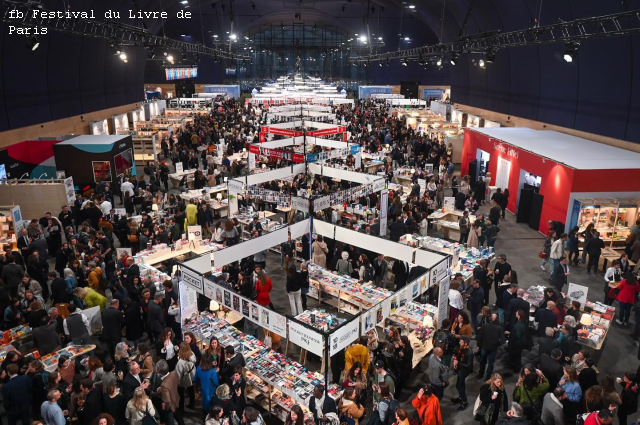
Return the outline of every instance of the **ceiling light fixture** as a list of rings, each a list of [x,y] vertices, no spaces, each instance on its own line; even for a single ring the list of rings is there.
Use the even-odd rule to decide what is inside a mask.
[[[127,59],[127,56],[125,52],[123,51],[122,51],[119,56],[120,59],[123,60],[123,61]]]
[[[403,67],[404,66],[408,66],[408,63],[406,59],[403,59],[401,63]]]
[[[482,59],[481,58],[478,62],[479,67],[484,69],[485,67],[486,69],[486,64],[484,60]]]
[[[32,51],[34,51],[38,48],[40,43],[35,35],[27,36],[26,47]]]
[[[565,44],[564,60],[568,63],[572,63],[577,57],[577,51],[579,44],[577,41],[573,41]]]
[[[440,58],[439,57],[436,63],[438,67],[439,65],[439,67],[442,66],[442,59]]]
[[[454,52],[451,56],[450,60],[450,64],[454,66],[457,64],[458,55],[455,53]]]
[[[409,5],[408,8],[411,9],[415,9],[416,6],[414,5]]]

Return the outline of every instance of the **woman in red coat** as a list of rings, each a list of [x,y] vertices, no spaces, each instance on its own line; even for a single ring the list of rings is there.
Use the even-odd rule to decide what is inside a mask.
[[[256,272],[257,280],[256,285],[256,289],[257,295],[255,301],[259,304],[266,307],[267,306],[273,310],[274,308],[270,298],[269,294],[273,288],[271,280],[262,269]]]
[[[640,291],[640,284],[637,282],[635,274],[631,271],[627,271],[624,278],[617,288],[619,291],[616,298],[620,304],[620,313],[619,318],[615,320],[619,324],[629,325],[628,324],[630,316],[631,307],[635,304],[637,295]]]
[[[443,421],[440,409],[439,399],[434,395],[429,387],[425,385],[425,388],[421,388],[415,398],[413,399],[412,404],[418,413],[420,418],[422,419],[422,425],[442,425]]]

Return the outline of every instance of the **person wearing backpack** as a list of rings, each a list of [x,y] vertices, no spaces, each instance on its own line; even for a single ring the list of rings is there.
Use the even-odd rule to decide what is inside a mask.
[[[345,389],[342,397],[339,402],[338,408],[340,424],[353,425],[359,425],[359,419],[364,415],[365,407],[358,402],[358,394],[355,387],[349,387]]]
[[[395,394],[396,382],[395,377],[389,372],[385,369],[385,363],[381,360],[377,360],[374,366],[374,370],[370,378],[373,396],[373,404],[375,405],[380,402],[381,398],[379,388],[381,384],[385,384],[389,387],[390,394]]]
[[[373,406],[377,414],[372,420],[374,423],[378,423],[384,425],[392,425],[395,421],[395,412],[400,406],[398,401],[394,399],[390,387],[384,382],[374,387],[374,392],[378,393],[380,398],[379,402]]]

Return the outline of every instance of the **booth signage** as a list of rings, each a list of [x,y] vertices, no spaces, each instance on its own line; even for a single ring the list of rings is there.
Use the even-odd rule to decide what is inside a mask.
[[[583,308],[587,300],[588,291],[588,287],[580,285],[573,283],[569,283],[567,291],[567,296],[570,301],[578,301]]]
[[[328,196],[325,196],[314,200],[314,211],[317,212],[326,209],[330,207],[330,199],[332,199]]]
[[[378,178],[372,182],[372,188],[373,192],[375,192],[383,190],[385,188],[386,182],[385,178]]]
[[[447,312],[448,307],[449,303],[448,298],[448,294],[450,286],[450,281],[449,276],[447,276],[440,281],[439,291],[438,306],[438,328],[440,328],[443,320],[439,318],[444,318],[448,317]]]
[[[248,155],[248,158],[249,170],[252,170],[256,168],[256,158],[254,153],[250,152]]]
[[[304,163],[304,155],[288,151],[276,149],[264,148],[257,145],[250,145],[250,152],[259,155],[268,156],[266,157],[281,159],[291,161],[298,163]]]
[[[287,334],[286,330],[287,328],[287,322],[286,317],[279,314],[265,307],[259,306],[260,316],[260,325],[268,330],[277,334],[286,338]]]
[[[361,314],[361,335],[364,335],[371,330],[374,329],[377,324],[376,319],[377,321],[377,313],[379,309],[381,313],[381,305],[377,305],[369,310],[365,311]]]
[[[517,159],[519,155],[519,151],[511,147],[508,147],[500,143],[494,142],[493,146],[495,150],[496,150],[501,153],[506,154],[512,157]]]
[[[216,299],[215,296],[215,289],[216,287],[213,282],[212,282],[208,279],[204,278],[206,279],[203,279],[203,283],[204,295],[208,298],[212,300]]]
[[[190,317],[198,312],[197,301],[197,295],[196,291],[195,291],[185,284],[179,285],[180,301],[180,309],[181,317]],[[180,283],[185,283],[184,281]]]
[[[337,354],[341,350],[346,347],[352,342],[356,340],[359,336],[360,325],[359,320],[353,320],[340,328],[330,335],[330,356]]]
[[[66,195],[68,204],[70,208],[74,204],[75,198],[75,191],[73,181],[73,177],[69,177],[64,180],[65,190]]]
[[[202,276],[190,270],[185,267],[181,267],[183,282],[186,286],[187,285],[200,294],[204,294],[203,287]],[[189,317],[189,315],[183,317]]]
[[[446,259],[434,266],[430,271],[429,287],[433,286],[443,279],[448,275],[449,266],[448,263],[448,259]]]
[[[388,197],[389,191],[386,189],[381,192],[380,211],[380,236],[384,237],[387,233],[388,207]]]
[[[453,212],[455,208],[455,198],[453,197],[445,197],[443,203],[443,207],[444,211],[449,212]]]
[[[229,180],[228,179],[227,185],[230,192],[238,193],[242,193],[244,190],[244,184],[240,181],[233,179]]]
[[[295,210],[305,212],[303,213],[308,213],[309,211],[309,202],[307,199],[300,197],[292,197],[291,200],[291,208]]]
[[[315,332],[291,320],[289,322],[289,332],[288,336],[290,341],[299,346],[319,356],[323,356],[323,335],[317,332]]]
[[[183,173],[183,163],[181,162],[177,162],[175,165],[176,173]]]
[[[458,265],[460,254],[460,246],[459,244],[455,244],[453,248],[453,256],[451,266],[452,268],[456,268]]]
[[[202,240],[202,230],[201,226],[197,225],[198,226],[188,226],[188,240],[191,241],[198,241]]]

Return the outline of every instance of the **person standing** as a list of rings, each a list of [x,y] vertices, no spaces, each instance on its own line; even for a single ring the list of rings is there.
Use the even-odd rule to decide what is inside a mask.
[[[27,375],[18,375],[18,364],[12,363],[7,366],[5,370],[9,380],[4,385],[2,389],[4,407],[8,418],[8,425],[16,425],[19,420],[23,425],[30,425],[30,419],[32,392],[31,378]]]
[[[477,319],[482,310],[484,297],[484,290],[481,286],[481,282],[477,279],[475,279],[472,284],[472,289],[470,294],[465,295],[468,300],[467,305],[470,314],[470,318],[472,326],[473,336],[475,338],[477,334],[478,328],[478,323]]]
[[[567,277],[570,273],[566,256],[561,256],[558,264],[554,266],[554,270],[552,280],[552,284],[560,293],[567,282]]]
[[[419,417],[422,421],[422,425],[442,425],[443,421],[440,408],[440,401],[432,392],[431,388],[428,385],[419,390],[417,396],[412,400],[412,404],[418,414]]]
[[[616,298],[620,304],[620,314],[616,322],[621,325],[628,325],[629,323],[631,307],[635,304],[638,293],[640,293],[640,284],[637,282],[635,273],[629,270],[625,275],[625,279],[621,282],[617,288],[619,292]]]
[[[516,372],[520,371],[522,350],[527,347],[527,325],[526,320],[528,320],[528,316],[523,310],[518,310],[516,313],[517,322],[513,326],[512,330],[509,334],[508,348],[507,349],[512,369]]]
[[[312,257],[311,262],[321,267],[325,268],[327,267],[326,256],[328,252],[327,246],[323,239],[322,235],[317,235],[316,241],[312,245]]]
[[[60,391],[56,390],[52,390],[47,393],[47,400],[42,403],[40,412],[43,421],[45,425],[65,425],[66,423],[65,415],[68,414],[68,411],[63,411],[58,404],[58,400],[62,397]]]
[[[562,233],[560,237],[552,243],[550,250],[550,258],[552,262],[551,269],[550,280],[553,281],[555,276],[557,266],[558,266],[562,258],[564,258],[564,244],[568,237],[566,233]]]
[[[479,281],[484,293],[483,296],[483,305],[489,305],[489,299],[492,280],[489,277],[489,271],[487,267],[487,259],[481,259],[479,263],[473,270],[473,279]]]
[[[603,241],[600,237],[600,232],[595,232],[593,237],[585,242],[583,250],[588,253],[589,257],[587,267],[587,274],[590,275],[592,267],[594,269],[594,273],[597,273],[598,266],[600,255],[602,250],[605,246]]]
[[[122,329],[126,323],[125,319],[121,310],[119,309],[120,303],[118,299],[115,298],[110,301],[110,306],[102,312],[103,334],[103,339],[109,347],[109,354],[113,355],[116,346],[122,339]]]
[[[443,351],[439,346],[433,349],[433,353],[429,360],[429,364],[428,368],[429,372],[429,378],[432,390],[435,396],[441,401],[444,395],[444,390],[448,384],[448,371],[442,361]]]
[[[453,364],[454,368],[457,372],[457,376],[456,389],[459,395],[457,398],[452,399],[452,403],[462,403],[458,408],[458,411],[463,411],[468,407],[468,403],[466,393],[466,385],[465,381],[468,375],[472,374],[473,368],[473,354],[469,345],[470,339],[466,336],[460,337],[459,348],[453,358]]]
[[[504,278],[508,275],[512,268],[510,264],[507,262],[507,258],[506,254],[499,254],[497,257],[497,263],[496,263],[493,271],[491,272],[494,277],[494,288],[496,295],[497,299],[499,295],[499,288],[500,284],[504,281]]]
[[[481,387],[479,397],[485,412],[481,419],[481,423],[488,425],[494,425],[497,421],[508,409],[508,396],[505,389],[502,375],[495,373]]]
[[[179,425],[184,425],[184,420],[181,413],[178,408],[180,399],[178,391],[178,387],[180,379],[176,371],[169,372],[167,363],[157,366],[157,372],[162,378],[162,383],[159,390],[162,402],[160,414],[162,423],[166,425],[174,425],[174,420],[178,422]]]
[[[465,210],[463,213],[463,216],[459,219],[458,223],[460,230],[460,234],[459,241],[457,241],[461,244],[467,243],[469,232],[469,222],[468,215],[469,217],[469,212]]]
[[[481,349],[480,370],[476,378],[489,380],[493,372],[496,355],[499,347],[505,343],[505,335],[504,330],[499,323],[497,314],[493,313],[491,316],[491,321],[483,325],[478,333],[477,344]],[[488,361],[488,365],[485,376],[485,369]]]
[[[291,264],[287,269],[286,289],[289,299],[291,311],[292,316],[297,316],[303,312],[301,298],[301,285],[299,279],[299,274],[297,273],[295,265]]]

